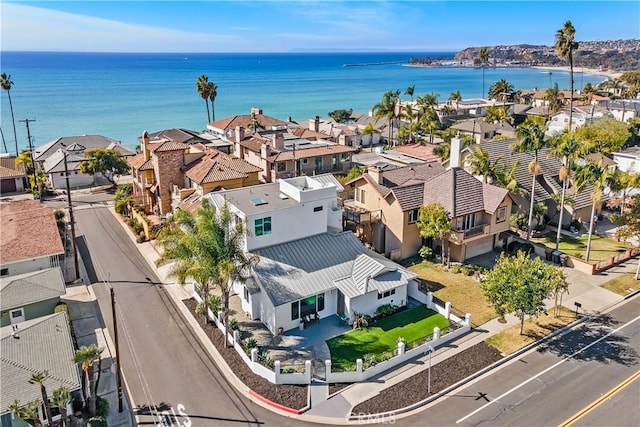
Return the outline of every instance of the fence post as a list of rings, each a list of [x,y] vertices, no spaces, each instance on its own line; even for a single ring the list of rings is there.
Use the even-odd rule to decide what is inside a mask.
[[[305,360],[305,375],[308,382],[310,384],[312,380],[312,364],[311,360]],[[326,373],[325,376],[326,378]]]
[[[439,327],[434,327],[433,330],[433,341],[439,340],[440,338],[440,332],[441,332]]]
[[[332,365],[331,360],[325,360],[326,380],[328,383],[329,381],[329,376],[331,373]]]
[[[251,361],[255,363],[259,362],[258,361],[258,349],[256,348],[252,348],[251,351]]]
[[[363,363],[362,359],[357,359],[356,362],[356,369],[358,373],[362,373],[363,369]]]
[[[403,355],[405,352],[405,343],[404,341],[400,341],[397,343],[398,353],[399,355]]]
[[[427,308],[432,309],[433,309],[433,294],[430,290],[428,293],[427,291],[427,303],[426,301]]]
[[[281,372],[281,362],[278,360],[277,359],[274,363],[275,383],[276,384],[280,384],[281,382],[280,376]]]
[[[450,318],[451,308],[451,304],[450,302],[446,302],[445,305],[445,316],[447,319],[448,321]]]
[[[233,330],[233,342],[234,344],[239,343],[240,339],[240,332],[237,330]]]
[[[465,318],[465,320],[466,326],[471,327],[471,321],[472,315],[470,313],[466,313]]]

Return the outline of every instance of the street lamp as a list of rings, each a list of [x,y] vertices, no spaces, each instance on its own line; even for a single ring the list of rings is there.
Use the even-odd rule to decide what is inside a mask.
[[[425,352],[426,351],[430,352],[429,353],[429,357],[428,378],[428,393],[431,394],[431,373],[432,359],[432,355],[434,351],[434,348],[429,344],[427,344]]]

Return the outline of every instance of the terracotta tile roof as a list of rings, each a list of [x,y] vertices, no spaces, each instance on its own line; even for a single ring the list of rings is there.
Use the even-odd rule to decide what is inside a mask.
[[[266,141],[260,137],[260,135],[256,133],[256,134],[246,137],[241,141],[240,140],[240,145],[247,148],[252,151],[256,152],[260,152],[262,146]],[[235,140],[235,135],[229,139]]]
[[[149,143],[149,150],[152,152],[159,152],[173,151],[186,150],[190,146],[184,143],[170,140],[157,143]]]
[[[320,132],[316,132],[312,130],[305,128],[301,127],[299,128],[292,129],[288,131],[298,137],[310,140],[317,140],[319,139],[324,140],[328,140],[333,138],[331,136]]]
[[[143,154],[138,154],[138,155],[128,158],[128,162],[133,169],[142,171],[143,170],[153,170],[153,165],[150,159],[145,162]]]
[[[262,169],[243,160],[231,156],[212,148],[207,147],[203,147],[206,154],[185,167],[185,175],[198,184],[209,183],[247,177],[249,173],[262,171]]]
[[[392,151],[393,151],[415,158],[423,160],[427,162],[438,161],[440,156],[433,154],[433,149],[437,146],[429,144],[416,144],[412,144],[402,145],[394,147]]]
[[[352,153],[356,151],[356,148],[338,145],[326,145],[326,146],[302,149],[297,149],[295,152],[295,159],[308,158],[327,155],[346,153]],[[294,154],[293,150],[289,150],[278,153],[267,158],[271,162],[293,160],[294,158]]]
[[[28,200],[19,202],[4,203],[0,204],[0,227],[2,234],[0,241],[0,264],[4,264],[22,260],[65,253],[64,251],[52,208],[46,207],[41,207],[38,200]]]
[[[0,166],[10,169],[19,171],[24,172],[24,164],[16,165],[16,157],[14,156],[8,156],[6,157],[0,157]]]
[[[230,130],[234,130],[238,126],[248,128],[253,125],[253,120],[251,114],[239,115],[232,116],[210,123],[208,126],[223,130],[225,133]],[[259,123],[266,127],[277,127],[286,126],[290,123],[262,114],[256,114],[255,117]]]
[[[0,178],[9,178],[24,177],[25,173],[21,171],[20,171],[0,165]]]

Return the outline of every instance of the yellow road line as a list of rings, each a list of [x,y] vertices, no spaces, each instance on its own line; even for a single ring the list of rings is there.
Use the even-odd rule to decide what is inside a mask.
[[[571,425],[601,404],[606,400],[613,396],[620,391],[630,384],[635,380],[640,377],[640,371],[638,371],[593,402],[587,406],[567,420],[558,427],[567,427]]]

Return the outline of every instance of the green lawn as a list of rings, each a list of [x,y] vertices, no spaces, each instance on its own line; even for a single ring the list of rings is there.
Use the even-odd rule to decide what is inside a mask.
[[[417,274],[433,293],[437,297],[444,301],[451,302],[454,308],[464,313],[470,313],[472,316],[472,323],[480,325],[497,316],[493,308],[488,304],[485,296],[480,287],[480,283],[473,278],[460,274],[450,272],[445,269],[439,264],[436,264],[426,261],[418,263],[407,268]]]
[[[625,296],[631,292],[640,289],[640,280],[635,280],[635,273],[625,273],[616,278],[602,284],[601,287],[616,293],[620,295]]]
[[[443,329],[449,326],[447,319],[438,313],[423,306],[419,306],[399,313],[379,321],[370,324],[368,328],[351,331],[326,341],[330,350],[332,363],[341,366],[354,365],[357,358],[364,358],[366,354],[375,355],[394,350],[397,346],[396,339],[402,337],[408,343],[430,335],[436,326]]]
[[[590,260],[596,262],[606,259],[623,251],[630,246],[622,242],[618,242],[612,239],[598,236],[594,234],[592,237]],[[576,238],[576,237],[561,235],[561,239],[559,249],[563,252],[579,258],[584,258],[588,238],[588,234],[584,234]],[[556,232],[550,232],[542,237],[530,239],[534,242],[540,243],[550,248],[555,249],[556,236]]]

